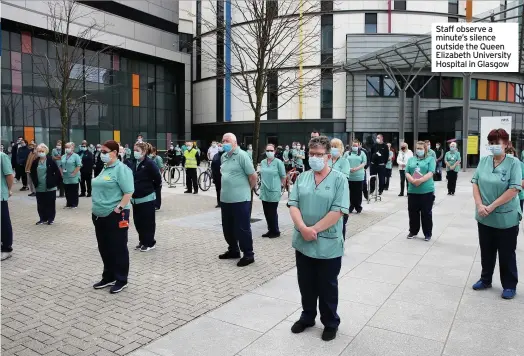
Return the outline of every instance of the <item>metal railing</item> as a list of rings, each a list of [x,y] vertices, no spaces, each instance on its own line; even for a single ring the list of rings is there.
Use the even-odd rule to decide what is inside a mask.
[[[374,174],[376,175],[369,175],[367,178],[367,194],[368,198],[367,201],[368,205],[373,199],[375,202],[380,201],[381,201],[381,197],[379,194],[379,179],[378,174]],[[373,178],[375,181],[374,190],[375,191],[371,192],[371,182]]]

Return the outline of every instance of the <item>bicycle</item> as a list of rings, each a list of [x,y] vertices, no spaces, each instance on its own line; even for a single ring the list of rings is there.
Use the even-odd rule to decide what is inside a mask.
[[[257,171],[257,182],[255,186],[255,188],[253,188],[254,193],[258,196],[260,195],[261,181],[261,175],[260,171]],[[286,190],[286,189],[285,185],[282,185],[281,190],[281,196],[283,196]]]
[[[208,166],[206,170],[199,175],[198,179],[198,183],[199,187],[202,191],[206,191],[210,189],[212,182],[212,175],[211,166],[209,163]]]
[[[163,180],[168,183],[169,183],[169,172],[171,172],[171,184],[175,184],[179,181],[181,174],[180,170],[184,168],[180,166],[170,166],[166,163],[164,166],[163,176]]]
[[[289,198],[291,191],[292,187],[295,183],[299,176],[302,172],[303,168],[303,166],[298,167],[296,160],[293,160],[294,166],[287,174],[286,176],[285,189],[286,190],[288,194],[288,198]]]

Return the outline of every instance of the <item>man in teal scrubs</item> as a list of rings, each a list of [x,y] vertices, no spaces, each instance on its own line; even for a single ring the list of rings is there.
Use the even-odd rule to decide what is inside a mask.
[[[458,172],[460,171],[461,156],[457,149],[457,145],[454,141],[450,145],[450,150],[445,154],[444,161],[447,173],[447,183],[448,195],[455,195],[456,184],[458,176]]]
[[[13,234],[8,205],[8,200],[12,193],[11,192],[14,180],[14,176],[10,159],[4,152],[0,152],[1,184],[0,188],[1,202],[1,261],[11,257],[12,253]]]
[[[367,163],[367,154],[361,150],[359,140],[354,140],[350,151],[347,157],[350,167],[349,183],[350,197],[350,206],[349,211],[351,214],[355,208],[357,213],[361,213],[362,209],[362,201],[364,185],[363,185],[365,178],[365,167]]]
[[[220,259],[235,259],[240,258],[239,246],[244,255],[236,265],[242,267],[246,266],[254,262],[253,245],[250,220],[252,191],[257,182],[257,175],[252,162],[248,154],[239,147],[235,135],[231,133],[226,133],[223,137],[222,143],[225,154],[221,156],[221,199],[222,224],[224,236],[229,250],[219,256]]]
[[[338,301],[338,277],[341,267],[341,259],[344,253],[344,241],[342,233],[343,225],[343,215],[349,213],[349,196],[347,179],[345,175],[330,168],[327,161],[331,159],[330,150],[331,146],[328,138],[324,136],[311,138],[309,145],[309,164],[312,169],[300,175],[289,199],[290,214],[295,227],[293,235],[292,244],[296,251],[297,274],[303,310],[300,318],[291,328],[292,333],[300,333],[315,324],[318,303],[324,330],[321,338],[326,341],[333,340],[336,336],[340,322],[340,318],[337,313]]]
[[[61,170],[64,186],[66,197],[66,204],[65,208],[78,208],[79,196],[78,190],[81,176],[79,172],[82,166],[81,160],[78,154],[74,153],[75,145],[72,141],[65,144],[65,153],[62,157]]]

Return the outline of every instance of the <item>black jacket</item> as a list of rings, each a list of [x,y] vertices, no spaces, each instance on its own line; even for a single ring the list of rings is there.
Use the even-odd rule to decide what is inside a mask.
[[[28,156],[30,152],[29,148],[27,146],[22,146],[17,149],[17,164],[25,166]]]
[[[147,157],[145,157],[141,163],[137,167],[136,163],[130,160],[127,160],[129,168],[133,171],[134,179],[134,188],[135,188],[132,198],[142,198],[156,191],[156,190],[161,184],[161,180],[162,180],[159,169],[156,165],[154,161]]]
[[[166,153],[166,157],[170,166],[175,166],[176,158],[176,152],[173,148],[173,150],[168,150]]]
[[[211,163],[212,178],[214,182],[220,181],[221,179],[221,174],[220,170],[221,166],[221,157],[223,153],[221,152],[217,152],[213,157]]]
[[[46,175],[46,185],[47,189],[51,189],[58,186],[61,179],[61,175],[58,166],[51,156],[48,154],[46,161],[47,170]],[[37,158],[31,165],[30,174],[33,183],[36,189],[39,183],[38,178],[37,169],[40,159]]]
[[[94,156],[94,171],[97,172],[101,172],[104,166],[104,164],[101,159],[100,155],[100,151],[95,151]]]
[[[92,173],[94,165],[94,158],[93,154],[89,151],[80,151],[79,154],[81,158],[82,166],[80,170],[81,174],[87,174]]]
[[[376,165],[381,164],[386,164],[388,160],[389,156],[389,150],[387,145],[383,143],[380,144],[376,143],[373,147],[371,151],[371,163]]]

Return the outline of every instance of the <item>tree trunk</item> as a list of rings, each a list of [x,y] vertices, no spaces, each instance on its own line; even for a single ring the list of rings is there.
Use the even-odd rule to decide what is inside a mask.
[[[62,147],[65,147],[65,145],[68,139],[68,131],[69,125],[67,105],[65,98],[62,98],[60,108],[59,108],[61,119],[61,133]]]
[[[257,109],[255,113],[254,129],[253,138],[253,164],[256,172],[258,163],[259,155],[259,140],[261,112],[261,105],[257,105]],[[251,194],[251,201],[250,216],[252,215],[252,211],[254,199],[254,192],[252,189]]]

